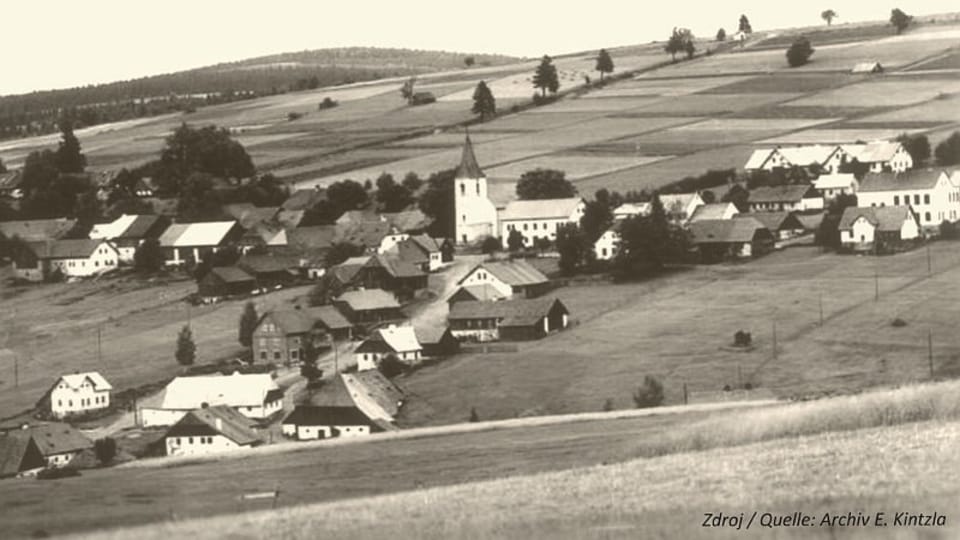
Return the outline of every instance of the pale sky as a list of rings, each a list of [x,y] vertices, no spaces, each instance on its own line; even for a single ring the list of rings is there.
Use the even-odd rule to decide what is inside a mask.
[[[674,26],[690,27],[696,35],[713,36],[722,25],[728,32],[735,31],[740,12],[747,14],[755,30],[823,24],[818,14],[829,7],[840,14],[836,23],[887,19],[897,1],[832,0],[786,2],[774,0],[746,0],[649,3],[638,0],[469,0],[271,0],[267,1],[167,0],[160,2],[136,2],[125,0],[3,0],[0,10],[0,95],[113,81],[180,70],[282,52],[342,46],[399,47],[481,53],[498,53],[531,57],[663,40]],[[957,11],[957,0],[913,0],[898,4],[912,15]]]

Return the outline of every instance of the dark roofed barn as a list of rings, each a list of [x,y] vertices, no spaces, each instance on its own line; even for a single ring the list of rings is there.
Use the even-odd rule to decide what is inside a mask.
[[[203,298],[213,298],[243,295],[252,292],[256,285],[256,281],[253,276],[234,266],[228,267],[214,267],[198,283],[198,295]]]
[[[550,333],[567,327],[569,323],[569,312],[564,304],[558,299],[551,297],[544,298],[507,300],[496,302],[460,302],[452,305],[448,318],[453,335],[459,340],[484,341],[493,341],[497,340],[516,341],[540,339]]]

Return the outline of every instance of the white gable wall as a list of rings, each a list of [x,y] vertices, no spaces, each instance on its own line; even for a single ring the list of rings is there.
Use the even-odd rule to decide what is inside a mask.
[[[223,435],[208,435],[204,436],[189,436],[165,437],[166,451],[166,456],[186,456],[207,455],[227,451],[240,449],[242,447]]]
[[[50,409],[53,416],[60,418],[70,415],[107,408],[110,403],[110,390],[97,390],[94,384],[87,378],[79,388],[73,388],[61,379],[52,390],[50,394]]]
[[[481,266],[476,268],[472,271],[461,281],[460,286],[482,285],[485,284],[489,285],[496,289],[499,293],[506,297],[512,296],[514,291],[510,285],[502,281]]]

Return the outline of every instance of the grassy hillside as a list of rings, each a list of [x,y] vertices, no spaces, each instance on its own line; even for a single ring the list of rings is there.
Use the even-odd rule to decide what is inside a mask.
[[[168,538],[175,535],[208,538],[238,535],[267,535],[288,538],[467,538],[856,538],[954,538],[960,531],[954,516],[960,499],[960,486],[951,479],[960,466],[960,423],[930,422],[891,428],[828,434],[608,465],[339,502],[174,523],[103,534],[104,538]],[[923,529],[895,527],[765,529],[758,525],[763,512],[790,515],[798,511],[815,516],[818,523],[826,512],[839,515],[884,512],[891,524],[896,511],[947,514],[947,527]],[[705,512],[747,515],[744,524],[755,510],[759,515],[750,530],[701,528]]]
[[[202,536],[229,536],[232,525],[278,526],[282,536],[301,534],[290,527],[312,527],[313,533],[359,535],[390,520],[392,535],[402,529],[401,537],[443,534],[486,538],[502,526],[509,533],[545,531],[557,534],[567,527],[610,525],[625,519],[635,528],[647,520],[643,512],[656,511],[661,524],[679,524],[669,510],[687,504],[735,506],[762,503],[776,507],[795,501],[820,503],[821,493],[834,493],[838,498],[946,495],[958,488],[943,472],[957,469],[958,383],[944,383],[806,403],[712,412],[652,411],[647,416],[603,419],[592,417],[538,425],[536,420],[475,426],[469,431],[426,430],[388,436],[264,448],[202,465],[190,459],[138,463],[131,467],[85,472],[82,477],[48,482],[12,480],[0,495],[0,507],[18,509],[4,520],[7,533],[19,536],[42,530],[53,533],[207,517],[261,509],[265,503],[241,502],[241,494],[277,489],[281,492],[278,503],[281,507],[346,500],[333,506],[304,509],[316,520],[305,523],[299,509],[272,515],[182,525]],[[464,529],[434,531],[436,520],[463,524]],[[475,519],[457,520],[473,506]],[[838,474],[850,481],[834,486]],[[364,498],[399,492],[396,497]],[[741,446],[772,440],[760,447]]]

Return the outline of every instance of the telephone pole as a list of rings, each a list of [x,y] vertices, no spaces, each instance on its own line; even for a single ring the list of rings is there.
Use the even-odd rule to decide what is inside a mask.
[[[932,345],[932,330],[928,330],[928,361],[930,376],[932,379],[934,376],[934,367]]]
[[[879,301],[879,281],[878,270],[875,266],[875,302]]]
[[[772,333],[773,355],[773,359],[777,361],[777,342],[776,323],[774,319],[772,322]]]
[[[931,256],[930,247],[929,243],[927,243],[926,248],[927,268],[928,272],[928,276],[932,275],[932,263]]]
[[[820,327],[823,327],[824,319],[823,306],[823,302],[822,291],[821,293],[820,291],[818,301],[819,299],[819,323]]]
[[[102,361],[102,325],[98,325],[97,330],[97,354],[98,366]]]

